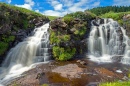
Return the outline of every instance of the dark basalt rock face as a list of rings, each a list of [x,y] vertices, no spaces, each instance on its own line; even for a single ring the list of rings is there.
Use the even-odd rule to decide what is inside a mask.
[[[85,21],[81,19],[76,18],[71,20],[72,21],[68,21],[61,18],[57,18],[59,19],[56,19],[50,22],[50,34],[54,34],[55,32],[55,39],[53,40],[56,40],[60,42],[61,43],[57,43],[53,41],[52,41],[54,36],[50,36],[50,40],[52,45],[55,46],[66,49],[67,48],[71,49],[73,48],[77,49],[76,50],[74,57],[81,57],[83,54],[84,53],[87,51],[87,39],[86,34],[90,33],[89,32],[88,27],[88,21]],[[65,41],[65,40],[62,39],[67,36],[68,36],[71,38],[67,38],[69,39]],[[84,30],[83,32],[79,32],[83,30]]]
[[[6,49],[4,47],[3,50],[0,46],[0,48],[4,51],[0,52],[0,64],[1,64],[3,60],[6,56],[9,50],[20,42],[24,40],[27,36],[31,35],[31,31],[32,32],[34,28],[38,27],[50,21],[49,20],[46,16],[45,16],[41,14],[36,13],[23,8],[24,9],[18,8],[13,6],[7,5],[4,3],[0,3],[0,43],[7,44]],[[14,38],[9,38],[12,37]]]

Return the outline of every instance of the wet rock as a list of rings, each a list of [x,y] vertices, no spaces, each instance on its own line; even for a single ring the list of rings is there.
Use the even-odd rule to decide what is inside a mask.
[[[103,74],[101,75],[114,77],[116,76],[114,72],[107,70],[109,69],[101,68],[95,68],[95,71],[99,74]]]
[[[100,19],[100,24],[104,24],[104,19]]]
[[[111,58],[113,62],[121,62],[123,56],[114,56]]]
[[[35,27],[39,27],[39,26],[43,25],[43,22],[37,22],[35,25]]]
[[[67,64],[69,65],[60,66],[52,70],[52,72],[59,73],[62,77],[71,78],[79,78],[80,77],[82,72],[83,72],[83,69],[79,67],[77,66],[79,65],[73,64]]]
[[[45,74],[43,71],[42,73],[38,73],[36,79],[41,79]]]
[[[67,25],[63,20],[62,22],[62,18],[58,18],[50,22],[50,25],[51,29],[56,29],[60,28],[65,29]]]
[[[86,65],[87,63],[86,62],[81,60],[80,60],[75,61],[79,63],[82,65]]]
[[[78,62],[78,63],[82,61],[80,60],[75,61]]]
[[[130,79],[126,76],[125,76],[121,79],[126,80]]]
[[[123,20],[125,20],[130,19],[130,14],[125,15],[123,16]]]
[[[85,86],[99,86],[99,82],[91,82],[87,85]]]
[[[86,65],[86,62],[85,61],[81,61],[80,64],[82,65]]]
[[[97,22],[93,20],[92,24],[96,26],[99,26],[99,24],[97,24]]]

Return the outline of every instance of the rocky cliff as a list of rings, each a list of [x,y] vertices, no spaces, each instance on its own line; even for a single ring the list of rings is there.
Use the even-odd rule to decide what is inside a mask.
[[[61,61],[65,60],[69,60],[73,58],[74,57],[80,57],[86,53],[87,49],[87,39],[86,39],[89,33],[90,27],[90,21],[96,18],[97,17],[93,14],[88,12],[84,13],[86,12],[78,12],[74,13],[65,15],[63,18],[58,18],[50,22],[50,43],[53,47],[52,46],[52,51],[53,57],[57,60],[61,60]]]
[[[13,6],[3,3],[0,3],[0,64],[5,57],[10,49],[16,45],[16,44],[20,42],[29,35],[30,35],[31,31],[36,27],[38,27],[42,25],[47,22],[49,22],[49,19],[47,17],[33,11],[31,11],[26,9]]]

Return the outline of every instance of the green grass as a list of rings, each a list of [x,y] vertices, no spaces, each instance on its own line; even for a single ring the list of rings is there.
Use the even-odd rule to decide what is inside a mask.
[[[43,15],[34,11],[23,8],[11,5],[4,3],[0,3],[0,7],[1,6],[4,8],[4,7],[18,11],[22,13],[28,14],[28,15],[32,14],[36,16],[40,16],[43,17]],[[1,9],[2,8],[0,8],[0,9]],[[44,17],[45,17],[45,16],[44,15]]]
[[[56,16],[46,16],[50,19],[48,20],[53,20],[59,17]]]
[[[121,12],[117,13],[113,12],[111,12],[103,14],[99,17],[104,18],[111,18],[115,20],[121,20],[125,13],[126,14],[130,14],[130,12]]]
[[[130,12],[121,12],[117,13],[113,12],[110,12],[108,13],[103,14],[99,17],[104,18],[111,18],[117,21],[119,21],[117,22],[121,25],[123,25],[124,21],[123,20],[123,16],[126,14],[130,14]]]
[[[116,81],[118,82],[109,82],[100,84],[100,86],[130,86],[130,81],[126,81],[120,82]]]

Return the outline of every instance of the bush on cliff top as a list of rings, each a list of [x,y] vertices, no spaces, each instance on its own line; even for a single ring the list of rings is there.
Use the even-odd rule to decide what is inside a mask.
[[[96,15],[88,11],[82,12],[83,11],[79,11],[77,12],[68,14],[64,16],[66,18],[67,17],[71,18],[69,17],[76,18],[77,18],[85,20],[90,20],[96,17]]]

